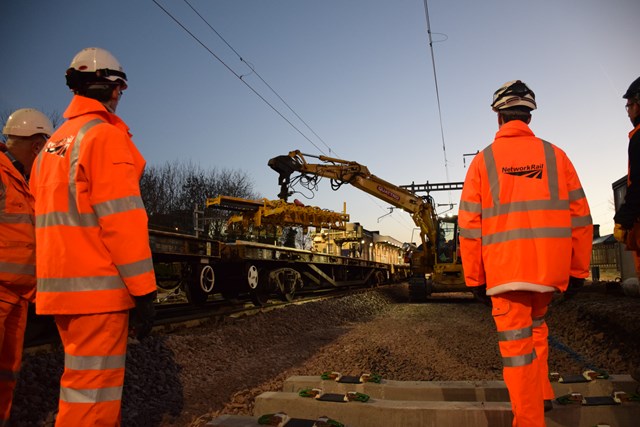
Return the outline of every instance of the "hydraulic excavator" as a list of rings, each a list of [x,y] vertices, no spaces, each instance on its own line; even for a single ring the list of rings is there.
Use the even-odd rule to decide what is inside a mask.
[[[459,242],[458,237],[457,216],[444,218],[439,218],[435,211],[433,199],[428,193],[432,191],[462,189],[462,183],[427,184],[417,185],[397,186],[370,173],[367,167],[356,162],[329,157],[304,154],[296,150],[286,155],[277,156],[269,160],[268,165],[279,174],[278,183],[280,187],[279,199],[286,201],[293,192],[292,188],[299,184],[310,190],[317,188],[317,182],[322,178],[330,178],[332,190],[337,190],[344,184],[348,184],[409,213],[420,230],[421,244],[410,257],[411,275],[409,282],[409,293],[412,301],[424,301],[431,293],[444,292],[467,292],[458,248]],[[319,163],[308,163],[306,158],[317,158]],[[420,196],[416,194],[418,190],[427,192],[427,196]]]

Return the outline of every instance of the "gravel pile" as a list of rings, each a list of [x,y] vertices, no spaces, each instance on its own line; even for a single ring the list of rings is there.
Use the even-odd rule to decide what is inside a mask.
[[[263,392],[280,390],[285,379],[293,375],[319,375],[325,371],[338,371],[345,375],[358,375],[364,372],[375,372],[387,379],[432,381],[501,379],[501,362],[489,309],[462,295],[438,295],[426,304],[408,304],[406,285],[395,285],[341,298],[291,306],[253,316],[228,319],[181,331],[165,336],[153,336],[141,343],[129,345],[126,381],[123,396],[123,426],[201,426],[219,414],[251,414],[255,397]],[[552,334],[550,358],[551,369],[567,373],[579,373],[586,367],[603,369],[611,373],[627,373],[640,364],[640,298],[623,297],[619,292],[605,292],[605,286],[591,286],[573,300],[552,306],[547,319]],[[59,352],[26,355],[14,403],[12,422],[17,426],[51,425],[57,405],[58,383],[63,364],[63,354]]]

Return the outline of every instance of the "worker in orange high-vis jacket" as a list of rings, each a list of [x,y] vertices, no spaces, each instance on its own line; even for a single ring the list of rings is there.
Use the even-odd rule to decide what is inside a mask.
[[[67,119],[51,137],[33,165],[30,191],[35,195],[37,288],[36,313],[53,315],[65,350],[65,366],[61,381],[59,404],[56,426],[120,426],[122,389],[124,383],[129,311],[136,305],[138,315],[145,321],[139,337],[149,332],[154,312],[153,303],[156,293],[156,284],[148,238],[147,217],[140,195],[139,182],[146,162],[131,140],[127,125],[115,114],[122,92],[127,88],[127,78],[116,58],[105,49],[87,48],[75,55],[66,73],[66,81],[75,95],[63,116]]]
[[[9,425],[13,394],[20,369],[27,318],[28,303],[35,300],[36,281],[35,272],[35,230],[34,201],[28,187],[28,176],[33,162],[47,139],[54,132],[50,119],[38,110],[26,108],[17,110],[10,115],[2,131],[6,138],[6,143],[0,145],[0,426]]]
[[[628,250],[633,250],[637,274],[640,274],[640,152],[640,76],[629,87],[623,97],[626,101],[625,107],[629,118],[634,127],[629,134],[627,187],[624,202],[617,211],[614,217],[615,226],[614,231],[615,238],[622,243],[626,244]]]
[[[625,107],[629,118],[634,128],[629,132],[628,155],[628,164],[627,187],[624,202],[619,208],[614,217],[614,238],[625,245],[627,250],[633,251],[633,255],[635,262],[636,274],[640,279],[640,77],[631,83],[623,97],[626,101]],[[632,376],[635,380],[640,382],[640,366],[636,366],[632,371]]]
[[[509,392],[514,417],[513,427],[545,427],[544,411],[552,408],[553,391],[548,378],[548,329],[543,317],[555,291],[566,292],[565,298],[573,296],[588,276],[592,243],[592,222],[586,197],[575,169],[565,153],[555,145],[536,137],[528,126],[532,112],[536,107],[535,94],[520,80],[506,83],[494,93],[492,108],[497,112],[499,128],[493,143],[477,154],[470,166],[464,183],[459,209],[461,253],[466,283],[478,299],[492,306],[492,313],[498,332],[499,349],[503,360],[503,377]]]

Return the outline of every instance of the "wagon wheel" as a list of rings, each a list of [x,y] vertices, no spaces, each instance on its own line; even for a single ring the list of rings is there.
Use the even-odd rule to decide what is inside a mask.
[[[210,265],[206,265],[201,268],[200,273],[200,286],[203,291],[208,294],[212,292],[214,288],[215,278],[215,274],[213,269]]]
[[[202,305],[206,303],[209,293],[204,290],[201,284],[201,266],[197,264],[189,265],[189,273],[186,278],[185,290],[189,303],[196,305]]]
[[[251,300],[255,306],[260,307],[264,306],[268,301],[269,297],[268,280],[268,272],[258,270],[257,266],[252,264],[247,266],[246,271],[246,276]]]
[[[250,290],[254,290],[258,288],[259,275],[257,266],[256,266],[252,264],[246,267],[246,273],[247,285],[249,286]]]

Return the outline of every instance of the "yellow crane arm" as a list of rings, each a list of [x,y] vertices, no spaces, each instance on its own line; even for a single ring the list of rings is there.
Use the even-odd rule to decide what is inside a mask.
[[[301,153],[298,149],[286,155],[276,157],[269,160],[269,166],[279,173],[279,183],[281,187],[279,198],[286,201],[289,195],[289,185],[291,181],[291,175],[295,172],[307,175],[329,178],[335,186],[349,184],[369,194],[411,214],[414,221],[421,231],[422,244],[426,243],[425,238],[435,244],[437,231],[437,218],[432,203],[409,191],[393,184],[370,173],[367,167],[356,162],[324,156],[317,156]],[[308,163],[306,157],[317,158],[321,163]]]

